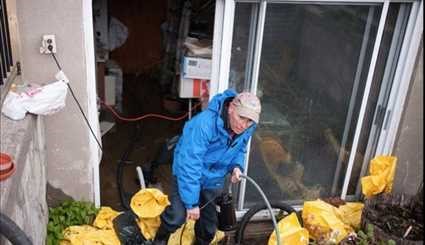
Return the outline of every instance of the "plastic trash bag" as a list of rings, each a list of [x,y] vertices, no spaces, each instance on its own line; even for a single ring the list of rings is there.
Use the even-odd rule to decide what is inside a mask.
[[[160,215],[169,204],[168,197],[159,190],[151,188],[147,188],[139,191],[132,197],[130,205],[132,210],[122,213],[116,211],[109,207],[101,207],[93,223],[93,226],[74,226],[68,229],[67,238],[60,243],[64,245],[80,245],[87,235],[91,237],[84,245],[89,244],[102,244],[106,245],[119,244],[127,245],[134,244],[149,244],[149,240],[153,239],[160,224]],[[100,243],[105,239],[109,239],[112,233],[115,238],[110,241],[114,242],[117,241],[117,243]],[[97,243],[91,241],[97,241]]]
[[[93,223],[93,226],[100,229],[113,229],[113,219],[117,217],[120,213],[121,212],[118,212],[109,207],[101,207]]]
[[[194,228],[195,221],[191,220],[189,220],[171,235],[169,239],[167,244],[170,245],[175,245],[179,244],[184,245],[189,245],[193,244],[195,235]],[[217,230],[213,240],[212,240],[210,244],[212,245],[217,244],[224,238],[224,232],[219,230]],[[182,232],[183,230],[183,235],[181,238]]]
[[[338,243],[343,239],[349,235],[353,230],[351,227],[343,222],[342,219],[341,211],[335,207],[319,199],[316,200],[304,202],[302,214],[303,223],[305,228],[309,231],[309,235],[316,241]]]
[[[27,111],[28,112],[39,115],[50,115],[62,109],[65,105],[65,101],[67,93],[67,84],[61,80],[43,86],[30,86],[21,92],[17,92],[9,91],[5,99],[2,109],[2,113],[6,116],[14,120],[20,120],[24,118]]]
[[[344,223],[351,226],[354,230],[358,230],[360,227],[361,217],[364,204],[359,202],[348,202],[344,205],[339,206],[338,210],[340,211],[342,217],[341,218]]]
[[[119,245],[121,244],[118,238],[113,230],[103,230],[87,225],[81,226],[70,226],[64,230],[63,235],[64,235],[64,239],[60,241],[60,245],[96,245],[100,244],[105,245]]]
[[[139,217],[138,224],[143,234],[146,239],[154,239],[156,232],[160,225],[160,215],[170,203],[167,195],[163,194],[160,190],[153,188],[145,188],[133,195],[130,202],[130,206],[133,212]]]
[[[280,240],[282,244],[299,245],[307,245],[309,242],[309,233],[307,229],[301,227],[297,217],[296,213],[292,213],[278,222],[278,226],[280,234]],[[277,241],[276,234],[274,230],[268,240],[268,245],[275,245]]]
[[[146,241],[142,234],[138,225],[136,221],[137,217],[132,211],[127,211],[122,213],[116,217],[113,221],[113,226],[116,233],[122,245],[139,245]]]
[[[20,120],[24,118],[27,112],[27,110],[23,107],[23,103],[22,102],[25,98],[20,96],[19,94],[12,91],[9,91],[4,100],[4,102],[2,108],[2,113],[9,118],[13,120]]]
[[[134,213],[140,218],[154,218],[160,215],[164,210],[170,203],[167,195],[163,194],[160,190],[153,188],[146,188],[137,192],[131,199],[130,206]]]
[[[361,178],[362,191],[364,195],[368,198],[372,196],[383,192],[387,193],[391,192],[396,166],[397,161],[397,157],[391,156],[378,156],[372,159],[369,167],[369,171],[370,175],[365,177]]]
[[[160,218],[160,216],[153,218],[140,218],[138,222],[138,225],[141,230],[144,237],[148,240],[153,240],[159,227],[161,223]]]
[[[50,84],[40,87],[37,92],[31,95],[27,93],[23,94],[28,97],[23,101],[23,105],[26,110],[31,113],[39,115],[49,115],[54,113],[62,109],[65,105],[65,101],[67,93],[67,85],[62,81],[57,81]]]

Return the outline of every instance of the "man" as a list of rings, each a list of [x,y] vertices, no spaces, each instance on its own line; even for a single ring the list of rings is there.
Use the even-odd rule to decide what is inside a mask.
[[[253,93],[245,92],[238,94],[233,90],[229,89],[215,96],[209,103],[208,108],[194,117],[185,124],[182,135],[176,146],[172,168],[174,185],[170,195],[171,205],[161,214],[161,225],[155,237],[154,244],[166,244],[170,235],[189,219],[196,220],[195,227],[195,244],[209,244],[214,238],[217,225],[217,216],[215,204],[215,198],[220,195],[226,174],[231,173],[231,181],[234,183],[239,182],[245,160],[247,142],[253,133],[258,123],[261,107],[259,99]]]

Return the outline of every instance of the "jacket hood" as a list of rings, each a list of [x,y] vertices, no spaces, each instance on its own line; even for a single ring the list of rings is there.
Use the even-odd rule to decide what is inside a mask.
[[[210,110],[220,114],[220,112],[223,106],[224,101],[229,98],[235,97],[238,94],[232,89],[228,89],[223,92],[223,93],[215,95],[208,105],[208,110]]]

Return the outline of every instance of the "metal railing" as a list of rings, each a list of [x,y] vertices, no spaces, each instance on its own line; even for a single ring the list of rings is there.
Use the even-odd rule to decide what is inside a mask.
[[[1,77],[0,82],[0,86],[6,83],[5,81],[9,75],[11,71],[11,67],[13,66],[12,52],[11,48],[9,28],[6,7],[6,0],[0,0],[0,71]]]

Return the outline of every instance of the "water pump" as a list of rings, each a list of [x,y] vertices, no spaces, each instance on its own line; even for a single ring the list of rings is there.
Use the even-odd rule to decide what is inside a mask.
[[[237,223],[235,210],[232,196],[230,192],[229,193],[223,192],[217,199],[217,206],[216,206],[218,218],[218,229],[224,231],[229,231],[235,229]]]

